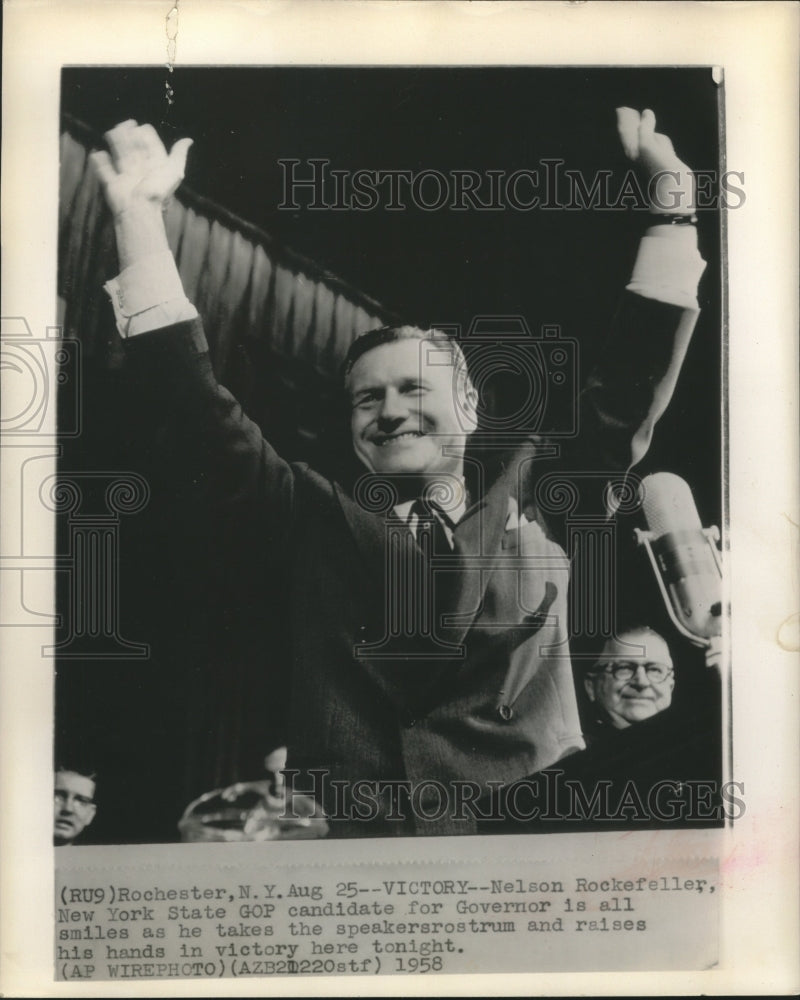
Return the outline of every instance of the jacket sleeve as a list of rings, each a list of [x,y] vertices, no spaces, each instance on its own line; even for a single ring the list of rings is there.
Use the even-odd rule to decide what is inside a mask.
[[[696,309],[686,308],[643,297],[625,290],[606,345],[579,398],[579,431],[575,438],[565,444],[563,455],[566,468],[601,471],[610,474],[626,471],[641,460],[649,447],[655,423],[664,412],[672,396],[699,313]]]
[[[236,399],[216,381],[200,319],[195,319],[124,340],[127,363],[137,408],[138,433],[142,433],[153,451],[150,464],[159,485],[170,492],[170,503],[191,522],[244,538],[256,531],[260,546],[266,543],[274,556],[288,554],[295,509],[295,472],[263,438],[259,427],[246,417]]]

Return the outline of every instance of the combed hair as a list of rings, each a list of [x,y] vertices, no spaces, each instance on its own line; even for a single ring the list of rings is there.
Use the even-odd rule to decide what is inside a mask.
[[[403,340],[411,340],[428,341],[447,349],[451,352],[458,373],[468,379],[469,375],[465,357],[458,342],[444,331],[434,328],[424,329],[409,325],[378,328],[365,332],[350,345],[342,367],[342,379],[346,380],[358,359],[371,350],[386,344]]]
[[[90,767],[66,759],[57,761],[54,770],[54,774],[65,772],[74,773],[93,781],[97,785],[97,771]]]

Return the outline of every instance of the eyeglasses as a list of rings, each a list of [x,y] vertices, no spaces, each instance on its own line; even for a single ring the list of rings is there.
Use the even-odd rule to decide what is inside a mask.
[[[604,666],[600,672],[611,673],[616,681],[629,682],[636,674],[639,667],[643,667],[646,673],[648,681],[658,683],[667,679],[673,672],[672,667],[656,662],[641,663],[629,662],[616,662]]]

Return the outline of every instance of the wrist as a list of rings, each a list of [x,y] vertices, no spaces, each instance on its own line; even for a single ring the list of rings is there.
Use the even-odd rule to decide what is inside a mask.
[[[694,225],[684,226],[656,226],[646,232],[641,241],[628,290],[645,297],[691,309],[698,309],[697,289],[705,264],[697,249],[697,233]]]
[[[162,212],[159,205],[148,203],[141,203],[128,207],[113,217],[120,269],[124,270],[144,258],[160,253],[169,248]]]
[[[649,213],[648,224],[651,226],[665,225],[670,226],[695,226],[698,222],[698,216],[694,213],[666,212],[658,212],[651,207]]]
[[[117,278],[112,279],[104,286],[110,297],[120,335],[126,338],[194,318],[198,314],[186,297],[174,258],[168,248],[159,252],[140,257],[122,270]]]
[[[652,173],[648,180],[649,211],[658,217],[675,216],[691,216],[696,210],[696,189],[694,174],[684,164],[678,164],[672,169],[659,169]]]

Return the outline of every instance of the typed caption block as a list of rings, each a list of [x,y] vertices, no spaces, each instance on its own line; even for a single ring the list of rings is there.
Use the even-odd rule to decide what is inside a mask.
[[[124,864],[124,848],[102,850],[117,863],[80,864],[82,854],[89,862],[93,849],[71,849],[68,866],[57,862],[55,914],[55,974],[59,981],[181,979],[342,975],[699,969],[713,965],[717,958],[719,888],[715,858],[650,860],[637,866],[595,859],[585,864],[545,863],[510,857],[480,862],[432,862],[325,864],[290,864],[269,845],[205,845],[192,848],[155,848],[170,858],[159,865]]]

